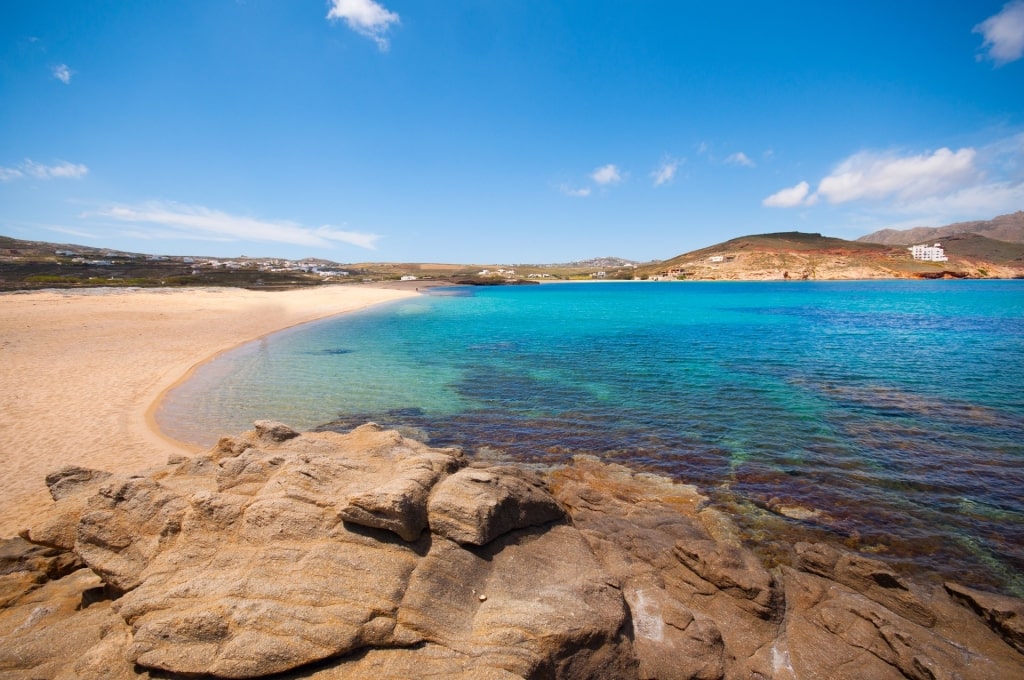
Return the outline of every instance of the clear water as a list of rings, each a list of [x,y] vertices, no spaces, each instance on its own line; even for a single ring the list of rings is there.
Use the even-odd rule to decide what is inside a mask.
[[[471,452],[493,449],[523,461],[555,462],[583,452],[694,483],[737,517],[747,538],[767,556],[786,561],[791,540],[831,540],[890,559],[898,566],[923,567],[952,579],[1024,595],[1024,281],[896,281],[874,282],[588,284],[447,290],[287,331],[223,355],[168,397],[158,417],[169,435],[207,445],[220,434],[244,431],[258,418],[278,419],[303,430],[321,426],[345,430],[368,420],[417,429],[435,445],[459,445]]]

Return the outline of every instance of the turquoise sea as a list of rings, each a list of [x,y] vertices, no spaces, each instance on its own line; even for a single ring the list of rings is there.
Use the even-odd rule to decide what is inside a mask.
[[[719,506],[734,514],[750,544],[768,557],[785,561],[792,539],[831,540],[889,559],[899,568],[924,567],[946,577],[1024,597],[1024,281],[890,281],[882,282],[630,283],[436,289],[430,294],[286,331],[220,356],[169,395],[157,418],[170,435],[204,445],[251,427],[252,420],[269,417],[303,429],[321,427],[345,430],[367,421],[402,427],[435,445],[460,445],[470,453],[535,462],[560,462],[582,452],[698,485]]]

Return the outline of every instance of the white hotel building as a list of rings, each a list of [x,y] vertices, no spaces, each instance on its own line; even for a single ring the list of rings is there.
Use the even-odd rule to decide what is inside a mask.
[[[946,256],[942,247],[938,242],[932,246],[922,245],[915,245],[909,248],[914,260],[930,261],[937,262],[943,262],[948,261],[948,257]]]

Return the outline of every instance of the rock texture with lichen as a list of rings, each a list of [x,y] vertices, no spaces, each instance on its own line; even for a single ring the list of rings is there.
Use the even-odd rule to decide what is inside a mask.
[[[22,537],[0,544],[0,678],[314,678],[328,680],[363,678],[1023,678],[1022,601],[953,584],[931,589],[907,581],[880,561],[820,544],[798,544],[796,565],[769,569],[735,539],[730,523],[693,488],[584,457],[567,467],[541,471],[469,461],[456,449],[436,449],[371,424],[347,433],[296,433],[282,424],[261,421],[251,433],[222,440],[205,455],[174,459],[161,468],[128,477],[70,467],[46,478],[55,503]]]

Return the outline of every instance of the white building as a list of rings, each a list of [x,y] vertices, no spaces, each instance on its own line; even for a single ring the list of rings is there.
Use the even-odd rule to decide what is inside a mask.
[[[915,245],[909,248],[914,260],[930,261],[937,262],[943,262],[948,261],[948,257],[946,256],[942,247],[938,242],[932,246],[922,245]]]

